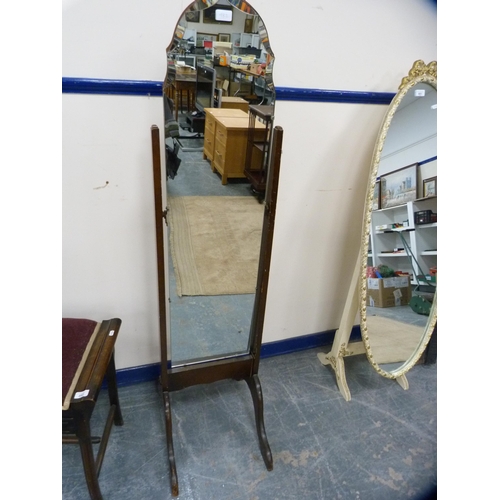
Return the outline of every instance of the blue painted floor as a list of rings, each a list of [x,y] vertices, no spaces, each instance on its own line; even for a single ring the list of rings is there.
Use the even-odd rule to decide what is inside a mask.
[[[378,376],[363,355],[346,358],[346,375],[353,400],[346,402],[338,391],[333,371],[319,362],[316,353],[329,351],[329,347],[262,359],[260,369],[266,430],[274,461],[274,470],[268,473],[260,455],[250,394],[244,382],[225,381],[172,393],[174,446],[179,483],[179,500],[218,500],[325,499],[364,500],[429,499],[437,481],[437,421],[436,413],[437,365],[417,365],[408,374],[409,390],[405,391],[395,382]],[[163,500],[171,498],[161,393],[154,382],[148,382],[119,388],[125,426],[113,428],[100,476],[101,489],[105,500]],[[63,448],[62,493],[63,500],[89,500],[78,447],[66,444]],[[92,422],[97,434],[103,428],[107,407],[107,393],[102,391]]]

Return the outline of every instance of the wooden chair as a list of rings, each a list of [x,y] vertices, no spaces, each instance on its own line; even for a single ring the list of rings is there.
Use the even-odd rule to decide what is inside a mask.
[[[113,423],[117,425],[123,425],[123,421],[118,396],[114,355],[114,347],[121,324],[121,319],[116,318],[100,322],[84,319],[62,318],[62,444],[79,444],[82,457],[85,475],[91,499],[96,500],[102,499],[98,481],[99,474]],[[104,379],[107,379],[110,407],[102,436],[96,437],[91,436],[90,420]],[[94,457],[92,445],[99,443],[98,455]]]

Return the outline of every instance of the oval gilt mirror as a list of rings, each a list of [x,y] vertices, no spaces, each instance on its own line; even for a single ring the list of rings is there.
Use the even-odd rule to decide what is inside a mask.
[[[404,374],[414,366],[422,355],[433,333],[437,320],[437,62],[426,64],[420,60],[415,62],[407,77],[403,79],[398,91],[390,105],[381,128],[374,152],[370,173],[364,214],[360,290],[360,320],[361,332],[368,359],[377,372],[388,378],[404,381]]]

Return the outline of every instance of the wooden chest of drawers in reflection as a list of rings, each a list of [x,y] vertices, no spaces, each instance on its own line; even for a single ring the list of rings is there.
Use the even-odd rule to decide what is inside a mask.
[[[245,165],[247,144],[248,140],[249,123],[248,116],[244,118],[234,117],[217,117],[215,121],[215,133],[214,138],[215,142],[214,146],[212,164],[212,171],[218,171],[221,176],[223,185],[227,184],[228,178],[247,178],[244,171]],[[255,125],[254,134],[257,140],[264,140],[266,136],[266,130],[263,124],[259,123]]]
[[[240,109],[224,108],[205,108],[205,119],[204,142],[204,146],[203,155],[204,159],[213,160],[213,156],[215,141],[216,118],[225,116],[230,117],[236,117],[245,118],[248,122],[248,114]]]
[[[240,109],[247,113],[249,109],[249,102],[244,99],[240,97],[232,96],[223,96],[221,99],[221,108],[225,108]]]

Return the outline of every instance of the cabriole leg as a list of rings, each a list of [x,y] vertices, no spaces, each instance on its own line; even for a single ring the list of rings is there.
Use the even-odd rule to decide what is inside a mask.
[[[254,407],[259,444],[262,456],[266,466],[267,470],[272,471],[273,469],[273,460],[271,451],[268,442],[264,424],[263,405],[263,396],[260,381],[257,374],[256,374],[251,377],[246,379],[245,380],[250,390],[252,396]]]

